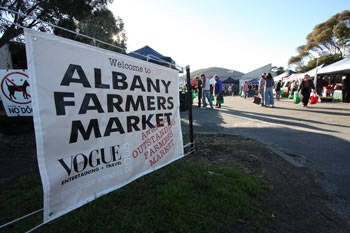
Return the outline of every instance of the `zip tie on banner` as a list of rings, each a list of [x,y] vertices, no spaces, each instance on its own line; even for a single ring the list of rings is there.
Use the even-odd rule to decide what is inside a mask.
[[[37,213],[43,210],[43,208],[38,210],[37,210],[31,213],[16,219],[12,221],[7,223],[0,226],[0,229],[4,227],[14,223],[18,221],[28,217]]]
[[[192,145],[195,145],[195,142],[193,143],[190,142],[183,146],[183,148],[184,148],[188,147]]]
[[[111,44],[95,38],[67,29],[42,20],[36,18],[32,16],[27,15],[20,12],[16,11],[0,6],[0,9],[5,10],[18,15],[27,17],[33,20],[36,20],[49,25],[55,28],[57,28],[71,33],[91,40],[95,42],[96,41],[103,44],[129,52],[146,58],[146,61],[148,61],[148,56],[141,54],[140,54],[136,52],[130,51],[124,48]],[[182,69],[180,70],[183,71],[183,67],[175,64],[175,65],[171,63],[154,56],[153,55],[154,59],[167,64],[171,66],[169,67],[174,66]],[[26,28],[26,27],[13,22],[4,18],[1,19],[4,20],[11,24],[13,24],[22,28]]]

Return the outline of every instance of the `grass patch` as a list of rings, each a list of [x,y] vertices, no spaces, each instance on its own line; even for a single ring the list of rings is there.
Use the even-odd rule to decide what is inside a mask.
[[[254,225],[258,218],[255,211],[263,191],[264,186],[262,182],[255,177],[243,173],[236,169],[217,165],[207,165],[181,160],[167,166],[141,178],[122,188],[104,196],[40,228],[34,232],[214,232],[231,227],[237,219],[242,219]],[[41,185],[38,181],[38,177],[28,177],[18,185],[0,193],[0,225],[15,218],[29,213],[42,207],[42,200]],[[23,232],[30,229],[40,223],[41,214],[39,214],[19,223],[0,229],[0,232]]]

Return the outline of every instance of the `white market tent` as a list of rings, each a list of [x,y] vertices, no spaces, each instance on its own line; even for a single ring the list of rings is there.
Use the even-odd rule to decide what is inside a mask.
[[[304,75],[300,73],[296,73],[291,75],[286,79],[284,80],[289,81],[290,81],[302,79],[304,76]]]
[[[330,65],[329,65],[318,70],[318,74],[350,74],[350,57],[347,57],[343,59]]]
[[[302,75],[302,79],[305,75],[309,75],[311,77],[315,77],[316,71],[317,69],[317,74],[319,74],[319,70],[324,67],[326,66],[326,64],[322,64],[317,67],[314,67],[316,68],[310,70],[306,72],[301,74]]]
[[[286,80],[288,81],[299,80],[303,79],[305,75],[309,75],[311,77],[315,77],[316,71],[316,69],[318,69],[317,74],[319,74],[320,69],[326,65],[324,64],[321,65],[304,73],[296,73],[289,76]]]
[[[273,77],[274,81],[275,82],[279,82],[277,81],[282,80],[287,77],[291,75],[291,71],[289,70],[277,76]]]

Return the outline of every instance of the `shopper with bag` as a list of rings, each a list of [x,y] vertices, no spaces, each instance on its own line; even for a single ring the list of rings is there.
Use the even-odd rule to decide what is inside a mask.
[[[214,75],[215,81],[215,89],[216,103],[216,107],[221,108],[221,104],[223,103],[223,89],[222,82],[219,78],[218,75]]]
[[[308,106],[311,90],[311,89],[315,91],[315,87],[309,75],[305,75],[304,78],[301,83],[298,90],[302,96],[301,101],[303,103],[303,107],[307,107],[307,104]]]

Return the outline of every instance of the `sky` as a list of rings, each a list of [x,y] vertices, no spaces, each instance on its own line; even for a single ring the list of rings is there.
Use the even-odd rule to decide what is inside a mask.
[[[314,26],[325,21],[337,13],[350,8],[349,0],[295,0],[291,1],[281,0],[211,0],[115,0],[108,7],[113,13],[115,17],[119,17],[123,20],[128,39],[127,44],[128,51],[134,51],[147,45],[165,56],[170,56],[178,64],[184,67],[189,64],[191,71],[211,67],[221,67],[246,73],[271,63],[275,66],[287,68],[289,57],[297,55],[296,48],[306,43],[306,35],[312,32]]]

